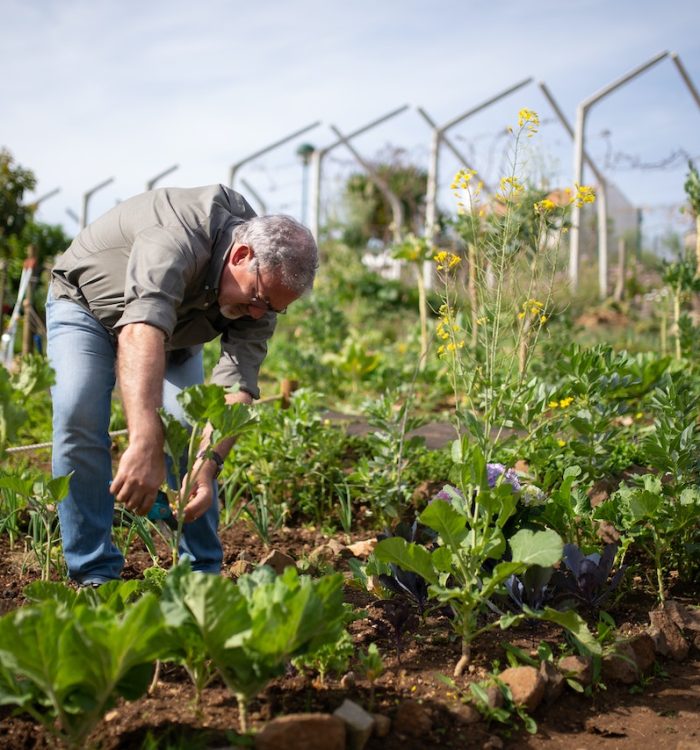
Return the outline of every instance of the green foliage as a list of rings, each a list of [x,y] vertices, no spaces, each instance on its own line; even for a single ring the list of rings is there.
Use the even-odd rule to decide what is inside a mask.
[[[243,435],[237,443],[235,455],[236,464],[244,467],[234,479],[244,485],[250,497],[244,513],[254,520],[259,530],[268,526],[267,521],[273,521],[273,525],[279,525],[290,515],[295,518],[308,518],[320,525],[327,524],[336,512],[335,500],[344,482],[343,455],[348,445],[341,429],[325,421],[321,412],[319,394],[307,389],[300,389],[293,394],[289,408],[285,409],[278,405],[270,408],[261,408],[258,413],[260,421],[258,429]]]
[[[336,574],[316,580],[300,575],[291,567],[278,577],[268,568],[262,568],[238,580],[238,585],[225,578],[191,572],[185,564],[171,570],[163,592],[163,614],[169,631],[168,658],[185,665],[200,690],[210,677],[209,661],[238,700],[242,730],[247,731],[247,703],[268,681],[282,672],[286,661],[306,653],[312,653],[328,644],[337,642],[343,629],[345,616],[342,600],[342,575]]]
[[[692,161],[688,161],[688,167],[689,171],[684,186],[684,190],[688,198],[691,208],[696,215],[700,213],[700,174]]]
[[[177,509],[177,527],[172,539],[172,549],[173,559],[177,564],[179,544],[182,534],[184,519],[184,510],[190,497],[196,476],[192,471],[198,456],[201,443],[207,426],[211,427],[208,444],[203,453],[210,455],[216,445],[225,439],[240,435],[252,427],[254,419],[246,405],[238,403],[229,405],[225,400],[226,388],[213,384],[192,386],[181,391],[177,397],[190,428],[186,427],[162,408],[160,413],[164,428],[164,445],[174,467],[178,467],[185,463],[186,471],[184,486],[175,488],[163,487],[170,503]]]
[[[343,234],[343,240],[352,247],[364,247],[371,238],[387,242],[391,241],[393,216],[390,207],[377,185],[365,173],[354,173],[347,179],[344,190],[344,200],[347,217]],[[401,232],[408,231],[418,232],[422,223],[423,206],[427,181],[427,175],[424,170],[405,161],[404,156],[401,152],[394,152],[386,156],[372,168],[399,199],[403,207],[405,226],[400,228]]]
[[[57,601],[49,600],[13,611],[0,619],[0,704],[16,704],[71,748],[83,748],[88,736],[102,716],[120,696],[133,701],[145,692],[151,675],[153,662],[161,651],[161,620],[156,598],[149,593],[118,614],[107,607],[93,608],[82,604],[69,608]]]
[[[419,515],[419,522],[438,533],[438,546],[432,552],[422,546],[397,537],[381,540],[374,551],[378,560],[421,575],[429,583],[428,592],[430,597],[450,606],[454,614],[452,625],[462,639],[462,659],[455,672],[459,674],[470,657],[470,644],[478,634],[495,627],[508,627],[523,617],[504,615],[499,620],[478,627],[477,618],[486,611],[491,600],[510,576],[523,573],[530,565],[551,566],[560,560],[563,546],[560,536],[551,530],[534,532],[527,529],[521,530],[510,539],[510,560],[502,560],[507,547],[503,528],[515,511],[517,500],[510,485],[505,482],[489,489],[485,460],[477,447],[463,454],[461,492],[447,488],[443,491],[450,500],[436,499]],[[499,561],[488,567],[487,561]]]
[[[594,518],[612,523],[623,535],[632,539],[635,545],[644,552],[655,571],[657,595],[662,602],[665,598],[664,576],[675,566],[686,580],[691,580],[697,575],[700,546],[700,530],[696,521],[700,515],[700,490],[695,486],[685,488],[677,494],[663,484],[659,476],[648,474],[643,476],[636,486],[624,485],[605,502],[595,509]]]
[[[9,250],[8,242],[10,237],[19,235],[27,222],[31,220],[34,210],[34,206],[27,206],[24,200],[25,192],[33,190],[36,185],[36,179],[32,171],[24,168],[17,164],[11,154],[6,148],[1,148],[0,153],[0,257],[7,257]]]
[[[23,426],[32,418],[31,426],[36,430],[41,425],[51,427],[48,412],[42,409],[37,413],[35,403],[53,382],[53,372],[44,358],[34,355],[29,355],[21,360],[16,371],[10,374],[4,367],[0,367],[0,458],[4,453],[6,448],[16,441],[21,433]]]
[[[424,439],[414,436],[409,438],[407,434],[425,422],[421,419],[410,415],[411,399],[401,400],[398,391],[392,390],[376,400],[365,402],[363,409],[371,430],[364,442],[368,454],[359,457],[353,472],[349,474],[348,481],[354,488],[355,493],[368,505],[372,515],[382,525],[398,518],[401,510],[411,497],[414,486],[408,483],[405,469],[418,454],[424,452]]]

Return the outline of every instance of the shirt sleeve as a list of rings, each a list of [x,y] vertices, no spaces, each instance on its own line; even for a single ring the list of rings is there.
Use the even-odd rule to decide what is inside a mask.
[[[247,317],[232,320],[221,336],[221,357],[212,372],[211,383],[227,386],[238,384],[240,389],[248,393],[255,399],[259,398],[258,378],[260,367],[267,353],[267,343],[274,331],[276,324],[276,315],[268,313],[258,320]]]
[[[187,284],[197,270],[194,253],[188,250],[172,231],[161,227],[152,227],[138,234],[132,246],[126,272],[124,292],[124,311],[114,327],[118,328],[135,323],[148,323],[164,331],[168,339],[176,326],[177,311],[184,297]]]

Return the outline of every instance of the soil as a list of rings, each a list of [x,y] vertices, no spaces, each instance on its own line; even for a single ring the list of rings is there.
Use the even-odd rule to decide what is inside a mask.
[[[387,738],[370,738],[367,749],[423,750],[427,748],[465,749],[491,747],[549,749],[639,748],[651,740],[658,750],[700,748],[700,654],[695,647],[684,663],[662,662],[643,686],[628,687],[610,684],[588,696],[567,691],[554,705],[540,707],[533,715],[539,728],[536,735],[528,735],[517,721],[510,725],[464,722],[461,698],[470,680],[484,679],[497,661],[507,666],[502,644],[506,635],[498,631],[477,639],[469,672],[452,688],[441,681],[438,675],[450,675],[459,656],[459,644],[451,635],[448,621],[444,617],[412,618],[412,629],[404,636],[398,653],[386,609],[357,588],[346,586],[346,599],[368,615],[350,625],[355,645],[363,648],[376,641],[387,669],[375,685],[375,711],[394,717],[398,706],[406,701],[419,701],[427,711],[431,726],[414,737],[401,733],[401,726],[394,726]],[[194,709],[192,688],[182,668],[165,665],[153,694],[131,703],[121,702],[109,712],[92,738],[95,744],[108,750],[144,747],[148,737],[160,739],[159,747],[175,747],[220,748],[234,745],[239,721],[234,697],[218,682],[206,688],[200,712]],[[346,697],[366,707],[370,704],[370,685],[358,677],[352,685],[334,674],[322,686],[314,676],[290,672],[270,683],[251,705],[252,728],[259,731],[267,720],[281,714],[316,711],[333,712]],[[6,537],[0,538],[0,614],[23,604],[22,588],[40,576],[32,558],[17,545],[11,550]],[[30,719],[12,715],[10,708],[0,706],[0,749],[36,749],[50,747],[43,733]],[[241,556],[257,562],[268,550],[243,522],[222,532],[225,552],[224,575],[231,575],[231,565]],[[313,549],[329,540],[316,530],[305,527],[279,530],[272,538],[270,548],[279,549],[304,563]],[[647,613],[655,602],[641,591],[621,599],[624,606],[609,610],[617,623],[632,631],[648,624]],[[544,640],[556,648],[562,637],[554,626],[538,623],[508,631],[507,640],[529,652]],[[130,551],[123,577],[138,577],[151,560],[137,542]],[[684,602],[697,605],[699,590],[681,592]],[[368,532],[335,538],[346,544],[372,535]],[[347,560],[341,556],[327,563],[347,572]],[[167,554],[163,548],[162,564],[167,564]]]

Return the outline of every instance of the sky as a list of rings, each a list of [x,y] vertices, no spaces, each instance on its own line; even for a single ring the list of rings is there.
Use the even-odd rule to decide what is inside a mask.
[[[270,210],[302,217],[303,166],[295,150],[304,142],[322,148],[336,141],[331,124],[346,134],[407,103],[409,109],[352,141],[363,157],[370,160],[398,148],[407,159],[427,169],[431,132],[414,108],[420,106],[441,126],[529,78],[533,80],[450,128],[445,134],[489,183],[508,168],[506,126],[515,124],[521,107],[537,111],[542,125],[521,156],[527,171],[558,187],[573,183],[573,144],[538,87],[543,81],[572,124],[578,104],[664,51],[675,53],[700,92],[700,4],[695,0],[541,0],[536,4],[513,0],[430,0],[253,0],[0,0],[0,145],[8,148],[18,163],[34,171],[38,182],[28,201],[61,189],[39,205],[38,220],[61,224],[74,235],[85,192],[112,177],[113,181],[90,198],[89,218],[94,218],[124,199],[143,190],[150,179],[177,163],[178,167],[158,185],[193,186],[228,181],[229,166],[319,120],[321,124],[240,168],[235,186],[255,203],[250,188]],[[679,215],[688,156],[700,161],[700,110],[669,55],[590,108],[586,125],[586,148],[602,172],[643,215],[645,230],[656,234],[688,226],[688,217]],[[349,151],[339,145],[324,159],[324,197],[330,196],[357,165]],[[460,163],[443,147],[440,160],[440,206],[454,209],[448,186]]]

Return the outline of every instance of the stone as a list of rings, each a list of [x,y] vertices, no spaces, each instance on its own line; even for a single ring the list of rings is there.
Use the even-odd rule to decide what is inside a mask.
[[[530,712],[535,710],[545,696],[545,680],[536,668],[529,666],[520,666],[506,669],[499,675],[499,679],[510,688],[513,700],[516,705],[524,706]]]
[[[648,632],[654,641],[656,652],[663,656],[671,658],[676,661],[682,661],[687,657],[689,650],[689,644],[669,614],[662,608],[648,612],[651,625]]]
[[[286,554],[276,549],[271,551],[264,557],[260,561],[260,565],[268,565],[278,574],[282,573],[286,567],[296,567],[296,564],[293,558]]]
[[[341,677],[340,682],[341,687],[346,690],[353,688],[356,684],[356,677],[354,671],[350,671]]]
[[[332,540],[333,543],[328,542],[318,546],[309,553],[309,560],[312,564],[327,563],[331,563],[338,559],[341,555],[341,551],[345,549],[345,547],[339,543]],[[340,551],[338,550],[338,546],[340,547]]]
[[[250,561],[243,559],[236,560],[230,567],[229,570],[230,575],[235,578],[239,578],[241,575],[248,574],[254,570],[254,565]]]
[[[486,740],[482,746],[483,750],[502,750],[504,744],[502,739],[496,735],[492,735]]]
[[[700,632],[700,608],[692,607],[688,607],[675,600],[667,600],[662,607],[681,631],[688,630],[686,631]]]
[[[639,679],[639,673],[635,657],[635,653],[629,643],[623,642],[615,643],[614,652],[605,655],[602,660],[602,675],[605,680],[625,684],[634,684]]]
[[[546,704],[550,704],[556,701],[560,696],[563,691],[565,684],[565,680],[562,674],[551,662],[543,660],[540,664],[539,672],[545,683],[545,691],[544,700]]]
[[[640,673],[645,673],[653,666],[656,660],[656,653],[653,639],[647,632],[643,632],[630,638],[629,644],[633,652],[637,667]]]
[[[377,544],[377,538],[370,538],[370,539],[359,541],[347,546],[347,550],[355,557],[363,559],[367,558],[373,551]]]
[[[470,725],[478,723],[482,718],[480,713],[472,704],[460,702],[450,706],[450,711],[459,723],[466,725]]]
[[[571,678],[575,680],[585,687],[591,685],[593,676],[593,665],[591,659],[576,655],[561,658],[558,665],[565,678]]]
[[[266,724],[262,731],[255,736],[255,750],[345,750],[346,744],[346,730],[345,723],[340,719],[329,714],[313,713],[309,714],[292,714],[276,718]]]
[[[374,720],[373,732],[374,736],[381,738],[387,737],[391,729],[391,719],[387,716],[382,714],[375,713],[371,714]]]
[[[399,705],[394,721],[395,730],[401,734],[419,738],[424,736],[430,732],[432,728],[432,719],[427,708],[416,701],[410,700],[406,700]]]
[[[345,699],[339,708],[334,711],[333,715],[343,721],[345,725],[347,740],[347,750],[362,750],[372,733],[374,726],[374,718],[360,706],[352,701]]]
[[[504,695],[497,685],[489,685],[485,690],[487,697],[487,705],[491,708],[502,708],[505,702]]]

